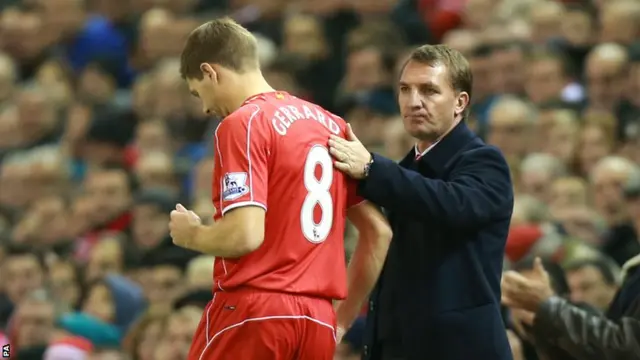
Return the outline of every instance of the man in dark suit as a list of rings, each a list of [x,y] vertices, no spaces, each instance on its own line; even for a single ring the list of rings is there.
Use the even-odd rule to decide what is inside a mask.
[[[436,360],[506,360],[512,358],[500,311],[500,282],[504,249],[513,207],[513,192],[507,163],[499,150],[483,143],[465,124],[472,85],[472,77],[467,60],[458,52],[441,45],[427,45],[416,49],[405,65],[400,76],[398,100],[405,128],[416,140],[416,145],[399,164],[376,154],[369,153],[350,130],[346,140],[333,136],[328,143],[337,168],[359,181],[358,194],[387,210],[394,235],[380,279],[370,298],[367,328],[363,350],[365,359]]]

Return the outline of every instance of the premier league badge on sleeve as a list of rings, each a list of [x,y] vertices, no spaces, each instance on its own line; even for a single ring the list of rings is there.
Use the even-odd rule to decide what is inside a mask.
[[[223,180],[222,200],[227,201],[231,201],[239,198],[249,192],[249,188],[246,184],[247,178],[247,173],[242,172],[226,173]]]

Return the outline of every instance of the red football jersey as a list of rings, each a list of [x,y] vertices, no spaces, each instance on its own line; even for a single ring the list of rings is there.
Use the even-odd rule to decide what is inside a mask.
[[[346,124],[344,120],[318,106],[282,92],[271,92],[257,95],[249,99],[236,111],[224,119],[217,128],[215,138],[216,152],[213,182],[213,201],[216,208],[216,220],[224,216],[227,211],[244,206],[258,206],[266,209],[265,240],[256,251],[239,258],[216,258],[214,269],[214,290],[229,290],[241,286],[334,299],[343,299],[346,295],[346,277],[344,243],[344,233],[347,207],[362,201],[355,194],[355,183],[334,168],[332,158],[328,151],[328,141],[330,134],[345,136]]]

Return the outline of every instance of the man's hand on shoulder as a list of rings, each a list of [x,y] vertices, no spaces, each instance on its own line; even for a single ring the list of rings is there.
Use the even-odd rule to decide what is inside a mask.
[[[175,245],[185,248],[189,248],[189,244],[193,241],[202,222],[199,216],[194,212],[187,209],[182,204],[177,204],[176,209],[171,212],[170,217],[169,230],[170,228],[170,234]]]
[[[350,125],[347,125],[346,135],[346,139],[331,134],[329,142],[330,152],[335,159],[334,164],[336,168],[354,179],[363,179],[366,175],[367,171],[366,169],[371,162],[372,158],[371,154],[359,140],[354,133]]]

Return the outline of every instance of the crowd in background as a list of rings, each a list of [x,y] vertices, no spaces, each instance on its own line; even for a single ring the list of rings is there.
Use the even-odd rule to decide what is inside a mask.
[[[605,312],[622,280],[621,267],[629,268],[640,253],[640,43],[640,0],[555,1],[541,0],[1,0],[0,5],[0,334],[0,344],[10,343],[17,359],[40,359],[45,352],[71,360],[91,354],[92,359],[184,360],[202,311],[211,296],[212,258],[175,247],[168,235],[168,214],[179,201],[193,209],[204,219],[212,219],[211,189],[213,133],[219,119],[204,117],[197,99],[192,98],[179,74],[179,55],[187,35],[198,25],[216,16],[230,15],[257,35],[263,73],[273,87],[312,101],[344,117],[368,148],[399,161],[413,145],[398,117],[394,84],[407,52],[416,44],[443,43],[462,52],[470,62],[474,78],[471,113],[467,121],[488,143],[500,147],[510,164],[517,193],[504,266],[527,271],[520,264],[539,254],[560,265],[561,295]],[[336,359],[358,359],[362,323],[360,319],[339,346]],[[518,337],[518,325],[509,331],[513,347],[529,360],[536,359],[536,350]],[[353,246],[353,231],[347,231],[347,254]]]

